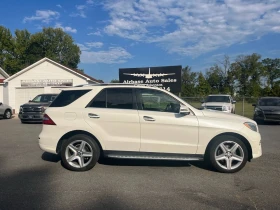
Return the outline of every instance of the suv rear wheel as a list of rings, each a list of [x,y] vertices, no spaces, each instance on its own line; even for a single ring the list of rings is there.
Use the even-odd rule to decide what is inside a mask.
[[[211,164],[214,168],[220,172],[227,173],[233,173],[238,171],[242,169],[246,164],[248,160],[248,151],[245,145],[241,140],[237,138],[232,136],[225,135],[218,138],[210,145],[208,153],[209,153],[209,159]]]
[[[100,155],[100,151],[99,147],[94,140],[90,137],[86,135],[80,134],[73,136],[66,140],[62,143],[61,154],[61,158],[64,165],[67,169],[74,171],[86,171],[92,169],[95,165],[98,160]]]

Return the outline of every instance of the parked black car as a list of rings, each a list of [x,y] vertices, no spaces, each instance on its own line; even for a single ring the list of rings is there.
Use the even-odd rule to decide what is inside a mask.
[[[254,107],[255,105],[254,116],[254,120],[258,123],[260,124],[268,121],[273,122],[280,122],[280,97],[263,97],[258,100],[257,104],[253,104]]]
[[[27,122],[42,122],[45,109],[47,108],[56,97],[59,94],[39,94],[41,95],[37,95],[34,99],[29,101],[29,102],[20,106],[20,108],[18,117],[19,117],[22,123]]]

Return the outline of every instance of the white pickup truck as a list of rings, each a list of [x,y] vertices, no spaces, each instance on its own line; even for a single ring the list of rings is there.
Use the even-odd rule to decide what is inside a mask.
[[[235,113],[235,105],[236,101],[229,95],[218,94],[216,95],[209,95],[206,99],[206,100],[202,102],[202,105],[201,105],[203,109],[207,109],[214,110],[231,113]]]

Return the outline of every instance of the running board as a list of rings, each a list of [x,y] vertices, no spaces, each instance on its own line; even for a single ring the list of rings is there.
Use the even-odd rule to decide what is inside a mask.
[[[106,150],[108,151],[104,151],[104,156],[108,158],[127,159],[137,159],[156,160],[167,160],[186,161],[202,161],[204,160],[204,156],[203,155],[187,154],[166,153],[162,153],[142,152],[137,152],[117,151],[110,151]]]

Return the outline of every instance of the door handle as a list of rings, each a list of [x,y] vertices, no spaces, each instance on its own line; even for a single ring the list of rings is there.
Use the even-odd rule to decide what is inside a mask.
[[[92,113],[88,113],[88,117],[93,118],[99,118],[101,117],[97,115]]]
[[[145,121],[155,121],[155,119],[151,117],[147,116],[145,116],[143,117]]]

